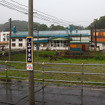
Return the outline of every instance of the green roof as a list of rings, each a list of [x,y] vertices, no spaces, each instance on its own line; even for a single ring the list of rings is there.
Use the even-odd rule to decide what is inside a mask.
[[[70,41],[71,44],[87,44],[91,43],[87,40],[83,40],[79,41]]]
[[[101,43],[105,43],[105,42],[97,41],[96,43]],[[92,43],[95,43],[95,42],[96,41],[92,41]],[[90,42],[91,42],[91,41],[90,40]]]
[[[39,41],[35,40],[32,42],[36,43],[38,42],[41,43],[47,43],[48,41],[48,39],[44,40],[37,40]]]

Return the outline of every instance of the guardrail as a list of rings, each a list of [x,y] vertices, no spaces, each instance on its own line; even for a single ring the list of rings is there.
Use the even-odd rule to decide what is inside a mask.
[[[57,82],[72,83],[76,83],[87,84],[85,83],[90,84],[105,84],[105,82],[99,81],[101,82],[84,81],[84,76],[89,75],[103,75],[101,76],[105,75],[105,72],[101,72],[95,73],[97,72],[93,72],[89,73],[84,71],[86,71],[84,67],[87,66],[93,66],[97,67],[95,66],[101,66],[99,67],[105,66],[105,64],[79,64],[65,63],[40,63],[34,62],[34,65],[40,65],[42,66],[42,70],[34,70],[35,73],[42,73],[44,75],[50,73],[59,74],[63,75],[61,74],[67,74],[72,75],[70,74],[75,75],[81,75],[81,80],[79,81],[73,81],[63,80],[65,79],[61,80],[49,79],[42,78],[42,79],[36,78],[34,79],[36,80],[43,81],[43,80],[44,79],[44,81],[48,82]],[[27,72],[27,70],[25,69],[19,69],[11,68],[13,69],[8,69],[7,65],[10,64],[14,63],[19,64],[26,64],[26,62],[16,61],[0,61],[0,63],[5,63],[5,67],[4,71],[6,71],[5,74],[5,76],[4,75],[0,75],[0,77],[5,77],[6,79],[7,82],[7,78],[12,78],[16,79],[14,78],[18,79],[16,78],[20,79],[18,78],[24,79],[28,79],[28,77],[20,77],[10,76],[8,75],[8,71],[14,71]],[[57,71],[53,70],[49,71],[46,71],[46,68],[44,68],[50,65],[57,66],[57,65],[61,66],[62,65],[75,66],[79,66],[83,67],[80,69],[82,70],[78,72],[74,71],[76,72],[70,71],[72,72],[68,71]]]

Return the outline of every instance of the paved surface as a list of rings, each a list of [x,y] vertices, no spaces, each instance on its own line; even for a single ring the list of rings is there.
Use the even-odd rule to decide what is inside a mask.
[[[6,65],[0,64],[0,72],[5,70],[6,69]],[[13,69],[15,67],[7,66],[8,69]]]
[[[40,84],[36,84],[35,89],[35,103],[36,103],[35,105],[82,105],[105,105],[105,87],[84,87],[83,93],[83,97],[81,97],[81,86],[63,86],[49,85],[44,88],[44,104],[43,103],[43,94],[42,85]],[[6,84],[4,83],[0,83],[0,105],[28,105],[28,84],[24,82],[19,83],[13,82],[12,84],[10,83]]]

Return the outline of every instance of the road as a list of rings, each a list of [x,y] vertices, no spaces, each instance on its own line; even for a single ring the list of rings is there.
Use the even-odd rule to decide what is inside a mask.
[[[45,105],[105,105],[105,87],[98,87],[84,86],[83,95],[83,97],[81,97],[81,86],[64,86],[62,85],[58,86],[51,84],[47,85],[44,89],[44,95],[42,94],[43,92],[42,88],[42,84],[36,83],[35,86],[35,105],[43,105],[44,102],[44,104]],[[6,84],[4,83],[0,83],[0,105],[28,105],[28,82],[17,82],[13,81],[11,85],[11,83]],[[44,101],[43,100],[44,98]]]

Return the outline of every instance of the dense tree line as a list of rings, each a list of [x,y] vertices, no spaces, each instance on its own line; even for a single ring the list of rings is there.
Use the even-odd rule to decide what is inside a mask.
[[[40,31],[54,30],[64,30],[67,28],[59,25],[55,25],[53,24],[48,27],[46,24],[35,23],[34,21],[33,26],[33,30],[37,30],[36,29]],[[28,22],[24,21],[16,20],[14,21],[12,21],[12,26],[16,26],[16,30],[19,31],[28,31]],[[0,31],[9,31],[9,22],[7,22],[3,24],[0,24]],[[73,30],[76,29],[83,29],[85,28],[81,26],[77,26],[73,25]]]
[[[88,29],[92,27],[94,28],[94,27],[96,23],[96,28],[99,29],[105,29],[105,16],[102,16],[98,19],[94,19],[94,21],[87,27]]]

